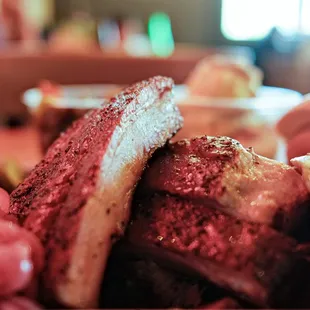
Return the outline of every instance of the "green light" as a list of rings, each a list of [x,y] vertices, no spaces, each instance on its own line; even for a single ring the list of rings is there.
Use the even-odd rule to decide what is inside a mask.
[[[156,56],[163,57],[167,57],[171,55],[174,50],[174,41],[170,19],[168,15],[164,13],[157,12],[152,14],[149,20],[148,29],[151,45],[153,52]]]

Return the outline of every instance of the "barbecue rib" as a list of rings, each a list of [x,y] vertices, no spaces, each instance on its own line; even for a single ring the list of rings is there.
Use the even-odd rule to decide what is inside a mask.
[[[218,291],[221,291],[209,283],[200,278],[189,277],[161,267],[151,260],[136,257],[125,250],[121,250],[111,255],[106,271],[105,278],[102,289],[102,300],[101,307],[107,309],[136,309],[141,308],[145,309],[152,308],[163,309],[167,308],[178,307],[186,309],[191,308],[196,308],[202,305],[223,297]]]
[[[292,167],[260,156],[254,153],[252,149],[246,149],[235,140],[225,137],[210,137],[206,136],[189,140],[184,140],[173,144],[169,144],[164,151],[160,150],[151,161],[150,167],[146,172],[141,187],[143,192],[162,192],[203,202],[241,219],[269,225],[284,231],[291,231],[293,227],[297,227],[301,216],[307,209],[305,205],[309,198],[307,189],[301,177]]]
[[[100,109],[92,111],[76,122],[51,146],[42,162],[33,170],[29,176],[11,195],[10,213],[16,215],[23,226],[37,235],[45,246],[46,252],[46,265],[42,277],[42,296],[49,301],[55,301],[66,306],[82,308],[96,307],[102,277],[111,246],[123,233],[129,217],[132,193],[148,159],[156,148],[162,146],[182,126],[182,119],[173,101],[172,94],[173,80],[162,77],[155,77],[137,84],[125,90]]]
[[[136,200],[133,223],[129,226],[127,238],[132,245],[133,250],[145,257],[151,258],[164,266],[169,264],[170,268],[198,276],[204,277],[218,286],[233,291],[239,298],[243,298],[259,306],[281,306],[288,305],[299,289],[298,285],[305,285],[309,272],[306,262],[293,252],[297,244],[291,238],[287,237],[265,225],[243,222],[212,208],[205,204],[162,194],[154,194],[154,196],[145,198],[140,201]]]

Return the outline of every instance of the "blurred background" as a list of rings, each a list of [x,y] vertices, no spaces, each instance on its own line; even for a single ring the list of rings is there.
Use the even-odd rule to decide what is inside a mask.
[[[39,79],[51,79],[60,83],[128,83],[158,73],[173,76],[178,84],[182,82],[198,60],[218,49],[223,53],[246,56],[264,70],[264,84],[289,88],[305,93],[310,91],[309,73],[310,31],[310,0],[304,0],[126,0],[120,1],[106,0],[1,0],[0,53],[0,88],[2,100],[0,107],[2,119],[8,116],[18,118],[26,112],[19,101],[20,92],[35,85]],[[152,56],[167,57],[170,61],[156,61],[145,67],[145,59],[140,63],[127,63],[124,54],[133,57],[147,58]],[[77,61],[78,52],[86,54]],[[121,58],[116,67],[114,62],[116,57]],[[122,73],[117,72],[118,68],[122,68]]]
[[[42,109],[43,97],[54,95],[54,100],[65,93],[59,86],[72,85],[95,85],[105,85],[117,85],[100,97],[109,97],[123,86],[158,74],[172,77],[178,85],[186,84],[197,92],[191,95],[204,97],[203,102],[208,108],[198,109],[198,99],[192,100],[189,106],[183,105],[182,112],[186,119],[184,127],[192,129],[192,134],[216,134],[227,135],[237,138],[248,146],[254,145],[260,153],[272,158],[277,158],[278,143],[274,133],[275,122],[291,108],[301,101],[301,95],[310,92],[310,0],[87,0],[0,0],[0,181],[2,163],[17,158],[28,170],[36,163],[53,140],[74,120],[96,104],[83,101],[78,108],[73,105],[79,103],[77,99],[70,109]],[[219,55],[236,63],[247,63],[251,69],[233,67],[229,65],[200,63]],[[221,101],[213,97],[231,98],[225,113],[211,112],[210,106],[220,106]],[[261,109],[275,115],[280,106],[285,107],[272,122],[266,120],[265,114],[259,116],[256,109],[258,101]],[[251,97],[242,108],[247,114],[230,110],[239,107],[234,99]],[[86,88],[85,96],[95,96],[94,88]],[[14,176],[18,175],[15,166],[6,165]],[[230,72],[232,78],[227,78],[221,72]],[[194,71],[195,76],[189,85],[188,79]],[[203,69],[195,71],[197,64]],[[66,100],[74,95],[69,92]],[[25,103],[25,91],[29,95]],[[201,120],[198,128],[197,119]]]

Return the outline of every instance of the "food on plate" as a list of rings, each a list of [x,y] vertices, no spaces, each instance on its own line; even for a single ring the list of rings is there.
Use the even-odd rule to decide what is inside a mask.
[[[172,137],[182,125],[182,119],[172,97],[173,80],[163,77],[156,77],[136,84],[126,89],[101,108],[91,111],[72,125],[49,149],[45,157],[26,179],[11,195],[10,213],[18,218],[22,226],[37,235],[45,247],[46,254],[40,294],[48,302],[57,302],[64,306],[83,308],[97,307],[101,279],[112,244],[122,236],[129,217],[132,194],[148,159],[157,148],[164,145],[168,139]]]
[[[281,136],[285,139],[287,146],[287,155],[288,161],[295,157],[303,156],[310,152],[310,145],[309,141],[310,137],[310,99],[309,95],[306,95],[302,103],[294,108],[285,115],[280,120],[277,124],[277,130]]]
[[[307,155],[291,159],[291,161],[290,161],[293,166],[295,166],[302,175],[304,179],[304,181],[310,193],[310,154],[307,154]]]
[[[309,198],[309,193],[300,175],[291,167],[282,163],[259,156],[251,149],[245,149],[238,141],[225,137],[213,137],[205,136],[189,140],[185,140],[172,144],[168,144],[166,149],[160,152],[153,158],[150,166],[146,172],[141,186],[144,192],[157,191],[179,196],[188,199],[194,199],[239,218],[246,220],[271,226],[286,232],[292,231],[299,225],[299,221],[306,209],[305,204]]]
[[[139,254],[159,262],[170,264],[170,268],[193,274],[197,277],[205,278],[220,287],[228,290],[258,306],[262,307],[286,305],[296,289],[296,279],[307,279],[306,270],[308,263],[294,254],[295,241],[264,225],[245,222],[238,218],[234,218],[198,200],[163,194],[155,194],[136,200],[137,206],[134,212],[132,224],[129,226],[128,239]]]
[[[226,57],[220,56],[216,56],[214,57],[208,57],[199,62],[190,75],[187,80],[186,83],[190,91],[191,95],[218,98],[248,98],[256,96],[256,92],[262,83],[263,75],[262,71],[253,65],[238,63]]]
[[[91,110],[74,123],[49,148],[44,159],[10,195],[10,208],[4,217],[18,223],[38,237],[45,248],[45,258],[40,276],[40,300],[49,307],[90,308],[99,306],[103,308],[182,308],[215,309],[266,307],[297,307],[304,302],[309,306],[307,296],[310,289],[310,271],[309,248],[310,234],[307,230],[310,213],[310,192],[308,187],[308,157],[292,160],[293,167],[259,156],[250,148],[246,148],[232,138],[207,136],[175,142],[169,141],[182,125],[182,118],[173,100],[173,80],[162,77],[155,77],[129,87],[100,108]]]
[[[124,244],[122,243],[115,246],[109,261],[101,296],[102,300],[101,307],[104,308],[132,309],[143,308],[143,309],[154,308],[160,309],[167,308],[186,308],[203,309],[219,304],[219,306],[211,309],[235,309],[238,304],[229,298],[224,298],[228,295],[224,290],[215,286],[207,280],[193,274],[184,273],[184,269],[176,270],[167,265],[155,262],[153,257],[147,256],[142,258],[141,253],[132,250],[128,243]]]
[[[173,307],[188,308],[196,308],[205,302],[208,303],[210,296],[210,303],[222,296],[220,289],[198,277],[185,275],[181,272],[175,272],[175,271],[160,265],[148,258],[144,259],[127,250],[125,245],[120,246],[116,245],[110,258],[105,278],[102,289],[101,302],[101,307],[110,309],[115,308],[121,309],[154,308],[160,309]]]
[[[274,229],[275,228],[286,232],[300,223],[298,213],[309,213],[309,194],[301,176],[292,167],[258,156],[251,150],[244,149],[238,142],[226,137],[203,137],[170,144],[153,156],[135,194],[132,217],[124,239],[116,247],[108,265],[103,288],[103,305],[108,308],[140,307],[147,308],[153,307],[162,308],[168,307],[187,308],[215,308],[214,301],[229,296],[235,296],[245,308],[260,307],[280,307],[297,304],[306,296],[310,269],[304,253],[298,250],[297,241]]]

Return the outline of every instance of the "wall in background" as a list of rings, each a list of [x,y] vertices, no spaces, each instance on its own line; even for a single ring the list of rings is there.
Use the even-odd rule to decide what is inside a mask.
[[[223,37],[220,31],[221,0],[124,0],[120,1],[114,0],[55,0],[56,19],[61,20],[70,16],[71,12],[78,10],[90,12],[93,16],[97,18],[119,16],[128,16],[139,17],[146,23],[151,13],[155,11],[163,11],[169,14],[171,18],[176,42],[182,42],[213,45],[224,41]]]

